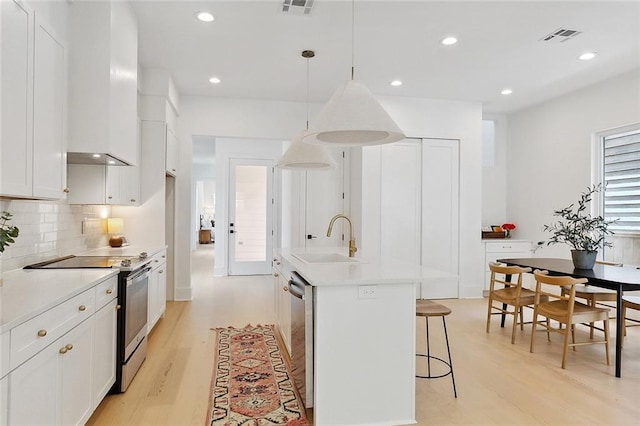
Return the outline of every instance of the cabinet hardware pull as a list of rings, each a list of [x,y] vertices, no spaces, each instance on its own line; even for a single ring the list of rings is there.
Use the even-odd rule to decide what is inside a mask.
[[[279,260],[276,258],[274,258],[273,261],[276,262]]]
[[[38,331],[37,334],[40,337],[45,337],[47,335],[47,331],[44,329],[42,329]]]
[[[163,258],[166,258],[166,256],[164,255],[160,256]]]
[[[69,193],[70,191],[70,189],[68,188],[64,188],[63,191],[65,193]]]
[[[153,260],[157,263],[160,261],[157,259]]]
[[[136,199],[130,199],[131,202],[136,202]]]
[[[280,275],[277,273],[273,273],[274,278],[275,277],[278,277]]]
[[[172,168],[172,171],[174,172],[177,170],[174,168]]]
[[[276,261],[276,265],[280,265],[282,263],[278,261],[277,263]]]
[[[288,292],[289,290],[287,286],[283,286],[283,291]]]
[[[160,269],[159,274],[161,274],[165,271],[163,270],[161,270]]]
[[[62,354],[66,354],[68,350],[66,347],[63,347],[59,349],[59,353]]]
[[[65,345],[65,347],[67,350],[71,350],[73,349],[73,345],[72,344],[69,344]]]
[[[78,311],[84,311],[86,310],[86,306],[84,305],[80,305],[78,309],[80,310]]]
[[[118,310],[120,310],[122,306],[118,304],[119,305],[116,305],[115,309]]]
[[[113,197],[112,196],[108,196],[108,199],[112,199]]]
[[[113,290],[111,289],[107,289],[106,292],[106,294],[112,294],[113,292]]]

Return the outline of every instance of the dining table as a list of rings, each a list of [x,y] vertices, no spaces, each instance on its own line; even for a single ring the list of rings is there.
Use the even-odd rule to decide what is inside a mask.
[[[640,290],[640,269],[635,266],[624,266],[597,264],[591,269],[578,269],[574,268],[572,260],[556,258],[504,258],[497,261],[512,266],[529,267],[535,270],[546,270],[551,275],[567,275],[576,278],[587,278],[589,285],[616,291],[616,337],[615,360],[615,377],[621,377],[622,343],[625,319],[622,314],[623,295],[625,291]]]

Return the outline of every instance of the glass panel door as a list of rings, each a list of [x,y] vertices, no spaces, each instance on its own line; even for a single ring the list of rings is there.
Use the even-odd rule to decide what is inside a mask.
[[[272,187],[273,166],[271,160],[240,160],[230,159],[229,226],[229,275],[250,275],[269,274],[271,270],[272,244],[272,218],[273,210]]]

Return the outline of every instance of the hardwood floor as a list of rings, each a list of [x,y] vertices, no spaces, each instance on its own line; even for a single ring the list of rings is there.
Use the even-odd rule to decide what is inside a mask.
[[[550,425],[585,424],[623,425],[637,424],[640,414],[640,327],[629,329],[624,348],[622,378],[614,378],[614,365],[606,366],[603,345],[584,346],[569,352],[566,370],[560,368],[562,343],[556,334],[547,343],[545,333],[536,333],[535,353],[529,353],[530,328],[517,332],[516,344],[510,345],[510,327],[500,329],[497,317],[493,319],[491,333],[485,334],[486,299],[441,301],[454,311],[447,318],[458,396],[454,399],[450,377],[432,380],[416,379],[416,412],[418,425],[435,425],[541,424]],[[211,327],[274,323],[272,276],[213,278],[213,245],[202,245],[192,254],[192,281],[195,299],[191,302],[168,302],[165,316],[150,335],[147,358],[126,394],[107,396],[89,421],[88,425],[201,425],[205,424],[216,334]],[[445,356],[441,320],[433,318],[430,323],[432,349]],[[417,318],[418,351],[424,346],[424,318]],[[577,334],[579,339],[588,338],[588,329],[582,326]],[[616,329],[612,320],[612,335]]]

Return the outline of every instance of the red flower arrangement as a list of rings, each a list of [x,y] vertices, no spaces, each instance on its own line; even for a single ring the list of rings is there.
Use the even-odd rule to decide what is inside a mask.
[[[505,229],[506,237],[507,238],[511,237],[510,236],[510,232],[516,228],[515,224],[511,223],[506,223],[501,226],[504,231]]]

